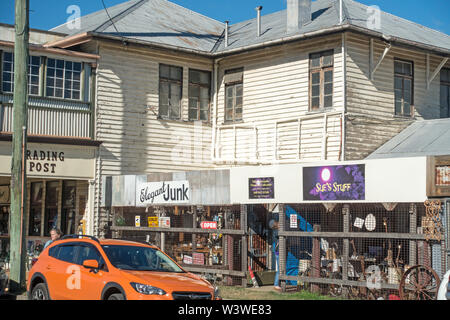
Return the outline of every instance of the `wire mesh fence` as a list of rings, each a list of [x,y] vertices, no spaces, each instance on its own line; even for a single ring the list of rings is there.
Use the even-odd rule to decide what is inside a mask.
[[[242,268],[242,236],[235,231],[241,230],[241,215],[240,206],[224,207],[151,207],[147,209],[131,208],[116,208],[114,218],[116,231],[112,233],[114,238],[149,243],[159,247],[174,260],[187,270],[196,273],[213,283],[219,283],[225,285],[234,285],[241,284],[245,272]],[[165,221],[166,225],[162,225],[161,221]]]
[[[287,286],[313,291],[335,296],[344,294],[351,298],[374,299],[386,299],[392,294],[398,295],[402,288],[406,292],[414,290],[413,275],[420,272],[420,286],[424,284],[423,279],[427,280],[426,286],[428,294],[435,289],[443,270],[441,267],[446,258],[444,242],[426,239],[423,234],[429,223],[423,204],[412,206],[408,204],[400,204],[388,210],[382,205],[373,205],[350,205],[347,211],[342,210],[344,206],[336,206],[328,210],[317,205],[299,206],[286,206],[285,211],[284,236],[284,273]],[[418,265],[425,269],[419,272],[414,267]]]

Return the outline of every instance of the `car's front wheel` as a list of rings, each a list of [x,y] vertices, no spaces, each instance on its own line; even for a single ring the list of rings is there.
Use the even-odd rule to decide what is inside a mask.
[[[38,283],[33,289],[31,295],[31,300],[49,300],[49,296],[47,288],[45,284],[43,283]]]
[[[116,294],[111,294],[108,298],[108,300],[125,300],[125,298],[123,294],[119,293],[114,293]]]

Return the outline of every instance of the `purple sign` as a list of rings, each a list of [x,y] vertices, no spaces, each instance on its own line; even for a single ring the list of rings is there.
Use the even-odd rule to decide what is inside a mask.
[[[249,178],[249,199],[274,199],[274,178],[272,177],[268,177],[264,178]]]
[[[361,164],[362,165],[343,165],[335,166],[313,167],[303,167],[303,196],[304,200],[317,201],[333,201],[340,200],[344,201],[353,200],[365,200],[365,165]]]

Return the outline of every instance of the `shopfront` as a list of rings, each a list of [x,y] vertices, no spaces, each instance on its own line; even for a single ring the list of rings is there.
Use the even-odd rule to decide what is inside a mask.
[[[212,281],[221,281],[230,285],[242,285],[246,280],[246,250],[241,249],[246,247],[246,206],[230,205],[229,169],[172,173],[151,174],[147,176],[120,176],[106,177],[102,184],[104,188],[102,194],[107,195],[102,205],[111,215],[111,237],[118,239],[124,239],[150,243],[160,247],[187,270],[200,274]]]
[[[96,146],[81,146],[44,143],[33,143],[29,142],[26,154],[27,176],[26,195],[27,203],[25,217],[27,252],[30,257],[39,254],[49,237],[49,233],[52,228],[58,228],[65,234],[86,233],[87,223],[93,219],[91,200],[93,192],[90,182],[94,180],[96,150]],[[10,192],[11,143],[3,140],[0,144],[0,229],[1,251],[0,256],[2,260],[7,262],[9,255],[9,229],[11,190]]]
[[[260,284],[271,284],[278,260],[282,288],[301,286],[328,294],[378,298],[393,293],[398,294],[402,277],[410,267],[420,265],[433,270],[440,277],[446,269],[446,248],[443,230],[448,227],[443,217],[442,228],[437,231],[431,212],[432,199],[427,192],[429,178],[429,157],[367,160],[351,162],[326,162],[307,165],[292,165],[236,167],[226,170],[155,174],[147,176],[126,176],[110,177],[109,187],[110,203],[103,205],[111,209],[112,229],[114,237],[155,243],[189,270],[202,274],[220,274],[227,285],[248,284],[248,267],[254,271]],[[278,222],[278,229],[273,228],[274,222]],[[444,211],[439,209],[440,218]]]
[[[277,205],[278,221],[280,280],[283,288],[299,287],[333,295],[344,295],[362,298],[386,298],[390,293],[398,294],[402,277],[410,267],[420,265],[435,271],[440,278],[446,270],[446,250],[444,232],[446,224],[443,206],[437,207],[428,191],[431,181],[442,184],[448,179],[448,173],[444,173],[442,160],[430,165],[430,157],[369,160],[335,163],[327,162],[308,165],[288,165],[264,167],[244,167],[231,169],[231,203],[245,203],[251,205]],[[443,190],[438,188],[439,196],[444,197]],[[442,222],[442,228],[437,227],[437,221]],[[436,172],[432,178],[429,172]],[[267,219],[271,219],[269,210]]]

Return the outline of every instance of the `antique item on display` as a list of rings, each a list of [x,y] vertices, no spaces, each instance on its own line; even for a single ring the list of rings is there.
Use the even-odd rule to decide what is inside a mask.
[[[439,286],[441,281],[435,270],[429,267],[421,265],[417,265],[410,268],[404,273],[401,279],[399,287],[399,295],[401,300],[435,300],[437,296]]]
[[[426,208],[426,217],[423,218],[422,223],[423,232],[427,240],[428,241],[433,240],[440,241],[443,239],[444,229],[442,223],[441,217],[440,215],[442,206],[441,201],[437,200],[435,201],[431,201],[427,200],[424,204]]]
[[[365,220],[365,226],[368,231],[374,231],[376,228],[376,219],[374,215],[372,214],[368,214]]]
[[[0,204],[8,204],[10,200],[10,187],[8,186],[0,186]]]

